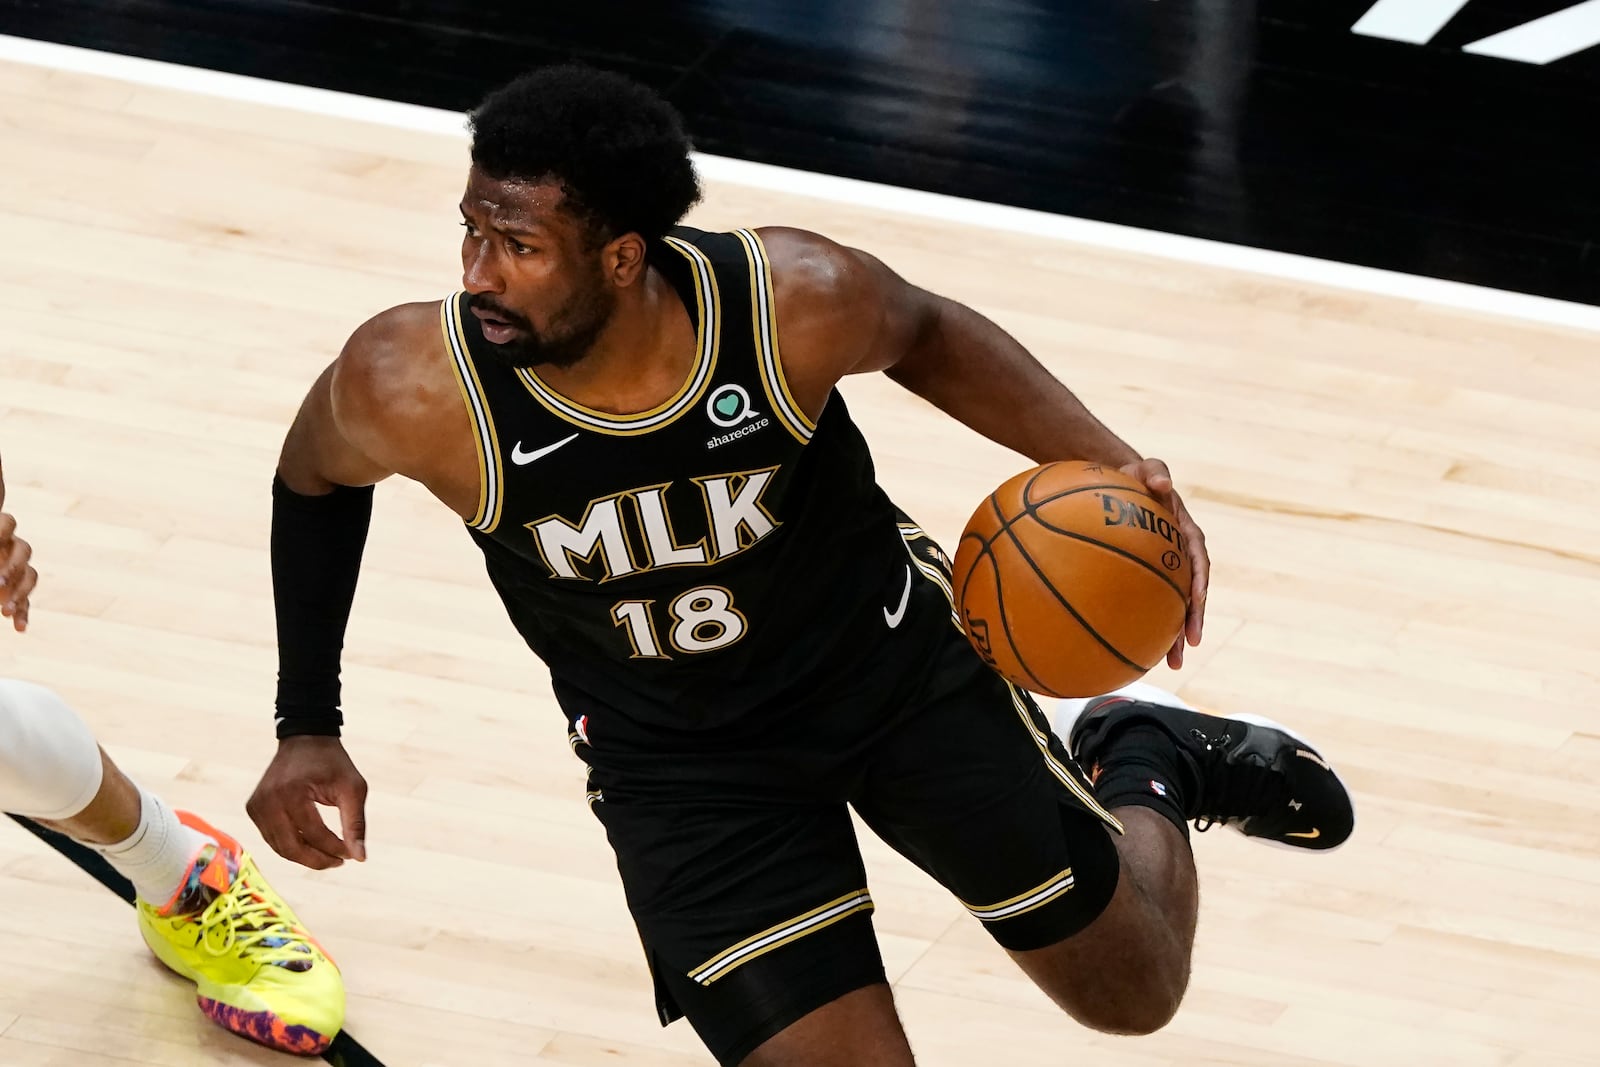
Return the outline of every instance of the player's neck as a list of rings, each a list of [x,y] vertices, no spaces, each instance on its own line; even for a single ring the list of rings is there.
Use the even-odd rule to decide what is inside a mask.
[[[647,411],[673,398],[692,372],[696,354],[695,328],[688,312],[667,278],[651,267],[640,285],[622,293],[614,313],[582,360],[566,368],[540,367],[536,369],[541,380],[570,400],[594,410],[620,415]]]

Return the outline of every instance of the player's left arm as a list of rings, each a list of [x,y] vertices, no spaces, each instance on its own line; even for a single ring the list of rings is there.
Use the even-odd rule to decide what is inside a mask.
[[[1161,460],[1144,458],[1102,423],[1015,339],[975,310],[906,282],[872,255],[801,230],[772,228],[759,231],[773,265],[775,311],[786,380],[799,405],[815,420],[834,385],[845,375],[880,371],[981,434],[1040,463],[1077,459],[1112,464],[1140,478],[1177,518],[1192,556],[1193,576],[1188,624],[1167,659],[1174,668],[1181,664],[1184,641],[1199,644],[1210,568],[1203,535],[1175,489],[1168,467]]]
[[[15,536],[16,519],[4,510],[6,492],[5,488],[3,466],[0,466],[0,614],[10,618],[16,632],[26,631],[28,623],[31,593],[37,581],[37,572],[31,565],[32,547],[26,540]]]

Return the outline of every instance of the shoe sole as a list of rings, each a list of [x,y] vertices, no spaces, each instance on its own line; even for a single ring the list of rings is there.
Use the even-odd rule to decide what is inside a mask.
[[[221,987],[211,982],[188,966],[177,949],[141,922],[138,927],[148,949],[164,967],[176,975],[193,984],[202,1013],[215,1024],[238,1037],[286,1055],[315,1056],[324,1052],[338,1032],[324,1033],[300,1024],[293,1024],[318,1038],[317,1048],[293,1048],[275,1043],[266,1035],[229,1025],[206,1008],[204,1001],[209,1001],[243,1017],[274,1014],[264,1003],[256,1009],[234,1004],[227,999],[232,987]]]

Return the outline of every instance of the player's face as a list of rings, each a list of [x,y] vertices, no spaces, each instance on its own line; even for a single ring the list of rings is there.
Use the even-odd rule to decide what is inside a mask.
[[[601,247],[595,247],[583,222],[562,207],[563,194],[559,184],[490,179],[473,167],[460,208],[465,229],[462,246],[463,286],[469,293],[469,308],[480,322],[484,336],[508,364],[519,367],[569,366],[583,358],[613,312],[616,293],[601,269]]]

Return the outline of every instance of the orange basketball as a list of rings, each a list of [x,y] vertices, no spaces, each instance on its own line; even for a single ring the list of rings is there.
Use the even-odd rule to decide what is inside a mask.
[[[1003,483],[978,507],[965,528],[954,559],[954,588],[957,609],[970,640],[986,662],[1017,685],[1051,697],[1085,697],[1101,694],[1137,679],[1162,660],[1184,626],[1191,575],[1190,559],[1173,516],[1138,480],[1111,467],[1082,462],[1054,462],[1024,472]]]

